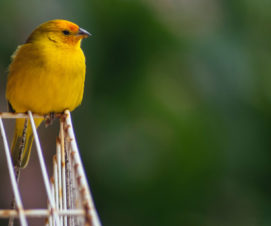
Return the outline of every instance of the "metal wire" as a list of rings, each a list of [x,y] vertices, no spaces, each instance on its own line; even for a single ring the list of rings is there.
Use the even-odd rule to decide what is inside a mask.
[[[23,206],[21,197],[19,191],[18,184],[17,186],[16,177],[13,168],[11,157],[7,140],[4,127],[2,120],[2,118],[0,118],[0,125],[1,133],[3,140],[5,153],[7,162],[8,168],[9,173],[13,191],[16,204],[19,214],[19,218],[22,226],[27,226],[27,223],[26,218],[22,210],[23,210]]]
[[[49,178],[44,159],[43,154],[35,124],[34,118],[45,118],[41,115],[33,114],[29,111],[27,114],[19,113],[21,114],[0,112],[0,130],[3,140],[4,148],[14,197],[17,209],[0,209],[0,218],[19,218],[21,226],[28,226],[27,217],[33,217],[42,218],[46,217],[48,219],[45,225],[54,226],[68,226],[83,225],[100,226],[101,224],[96,211],[86,177],[76,142],[72,124],[70,112],[66,110],[64,114],[58,114],[57,117],[60,118],[60,129],[56,144],[56,153],[53,158],[53,174],[50,180]],[[2,119],[15,119],[18,118],[29,118],[33,133],[44,185],[48,202],[48,209],[24,209],[18,186],[16,181],[6,134]]]
[[[64,113],[66,117],[65,123],[66,127],[65,128],[70,139],[69,140],[71,147],[71,156],[74,163],[74,172],[75,172],[78,185],[79,185],[80,193],[82,197],[83,204],[86,211],[86,222],[88,222],[90,226],[91,225],[97,225],[97,226],[101,225],[95,208],[92,196],[89,189],[85,173],[82,166],[82,162],[79,153],[77,145],[74,134],[73,126],[72,125],[71,116],[69,111],[65,111],[65,113]]]

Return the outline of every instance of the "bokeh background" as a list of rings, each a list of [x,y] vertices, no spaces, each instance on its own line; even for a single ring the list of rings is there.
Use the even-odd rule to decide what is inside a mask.
[[[271,60],[271,1],[233,0],[83,0],[72,1],[0,0],[0,79],[1,111],[7,111],[4,97],[7,69],[11,55],[17,46],[25,41],[30,32],[39,24],[50,19],[61,18],[73,21],[93,34],[91,38],[84,40],[82,46],[86,56],[87,70],[84,100],[81,106],[72,114],[78,143],[99,214],[104,225],[121,226],[167,225],[200,226],[263,226],[271,225]],[[43,189],[34,184],[41,179],[36,170],[35,152],[32,155],[29,166],[23,173],[20,184],[24,192],[25,207],[29,207],[42,199]],[[0,208],[8,207],[10,202],[10,187],[7,177],[2,146],[0,159],[1,165]],[[50,164],[58,127],[56,121],[54,126],[47,129],[43,126],[39,129],[43,143],[47,148],[48,164]],[[13,132],[12,123],[7,122],[10,140]],[[3,226],[7,221],[1,220]]]

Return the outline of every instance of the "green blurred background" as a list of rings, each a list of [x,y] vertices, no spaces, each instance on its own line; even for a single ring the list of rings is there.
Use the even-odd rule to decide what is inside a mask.
[[[84,40],[82,46],[86,56],[87,69],[85,93],[83,103],[72,115],[78,143],[99,214],[104,225],[120,226],[169,225],[198,226],[258,226],[271,225],[271,104],[271,1],[239,0],[85,0],[70,1],[1,0],[0,5],[0,59],[1,111],[6,111],[4,100],[5,83],[10,56],[17,46],[25,41],[30,32],[39,24],[50,19],[61,18],[73,21],[93,34],[91,38]],[[50,143],[53,155],[57,125],[46,130],[43,125],[40,130],[43,144]],[[22,187],[29,185],[25,190],[34,193],[33,179],[21,179]],[[6,175],[6,169],[1,167],[0,176]],[[2,197],[0,203],[10,203]],[[32,159],[28,173],[34,164]],[[13,128],[9,126],[10,135]]]

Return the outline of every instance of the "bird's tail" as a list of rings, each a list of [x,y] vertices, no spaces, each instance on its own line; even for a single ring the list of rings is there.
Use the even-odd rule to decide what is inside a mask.
[[[28,120],[27,125],[25,132],[25,136],[23,136],[25,124],[25,120],[27,120],[27,119],[16,119],[15,133],[13,139],[11,152],[14,166],[22,168],[24,168],[27,166],[29,159],[30,156],[33,139],[33,132],[30,124]],[[37,129],[39,125],[40,125],[43,120],[44,119],[34,119],[36,127]],[[21,153],[21,162],[19,161],[20,155],[20,151]],[[25,137],[25,142],[22,141]],[[24,147],[22,147],[23,143],[24,143]]]

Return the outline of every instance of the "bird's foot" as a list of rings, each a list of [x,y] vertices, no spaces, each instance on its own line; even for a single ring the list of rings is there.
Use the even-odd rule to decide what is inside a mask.
[[[45,127],[47,127],[53,124],[53,122],[56,117],[55,113],[54,112],[50,112],[49,114],[45,116]]]

